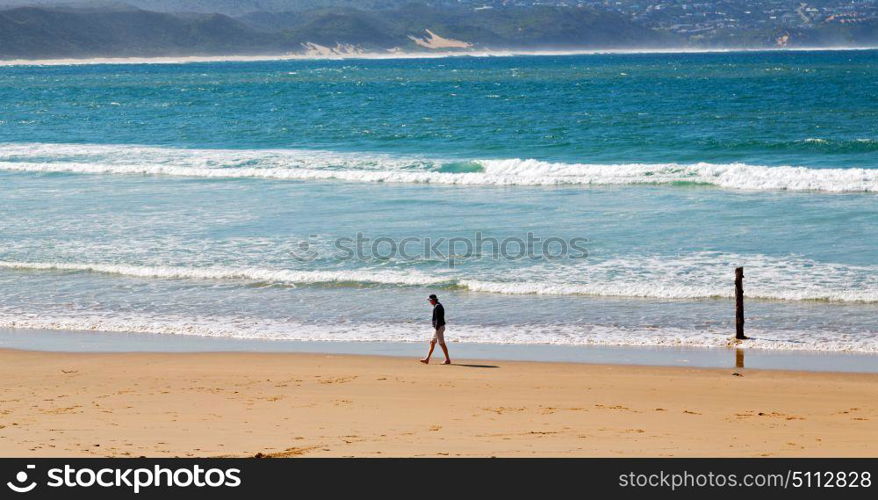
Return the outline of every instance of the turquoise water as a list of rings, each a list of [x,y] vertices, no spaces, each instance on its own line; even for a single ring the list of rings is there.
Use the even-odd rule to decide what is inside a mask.
[[[450,338],[466,342],[724,346],[733,328],[732,274],[735,266],[745,265],[750,347],[878,352],[878,51],[703,54],[650,54],[396,60],[299,61],[2,67],[0,77],[0,327],[96,330],[298,340],[414,341],[429,338],[426,293],[438,293],[448,309]],[[494,257],[494,246],[466,247],[477,238],[496,241],[506,251]],[[531,253],[517,251],[529,234],[539,239]],[[358,236],[368,239],[358,256],[352,248]],[[422,250],[444,237],[436,252]]]

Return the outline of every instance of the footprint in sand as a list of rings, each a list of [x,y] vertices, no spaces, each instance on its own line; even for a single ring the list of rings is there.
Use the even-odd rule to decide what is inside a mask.
[[[62,414],[81,413],[81,411],[76,411],[82,406],[77,405],[70,407],[62,407],[45,410],[40,411],[45,414]]]
[[[622,405],[613,405],[595,404],[594,406],[598,408],[614,410],[620,410],[627,411],[635,413],[640,413],[637,411]]]
[[[285,449],[284,451],[264,454],[260,452],[254,455],[254,458],[285,458],[304,455],[309,452],[319,448],[324,445],[317,445],[319,446],[303,447],[293,447]],[[329,451],[329,448],[323,448],[324,451]]]
[[[325,378],[320,380],[319,379],[319,383],[324,384],[341,384],[350,382],[359,377],[355,376],[348,376],[346,377]]]
[[[483,411],[492,412],[496,413],[499,415],[509,412],[522,412],[528,409],[525,407],[499,407],[495,408],[482,408]]]

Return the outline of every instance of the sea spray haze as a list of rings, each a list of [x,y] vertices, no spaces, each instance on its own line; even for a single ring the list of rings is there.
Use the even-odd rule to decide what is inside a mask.
[[[316,340],[423,340],[424,295],[439,292],[449,309],[449,336],[469,342],[723,346],[733,330],[731,283],[733,266],[747,266],[748,328],[755,348],[878,352],[878,51],[780,53],[652,54],[397,60],[297,61],[145,65],[10,66],[0,72],[0,326]],[[580,238],[588,250],[577,258],[534,258],[509,252],[497,259],[469,253],[449,255],[342,255],[329,251],[298,259],[304,241],[318,249],[360,233],[395,244],[407,239],[487,237],[506,242],[532,234],[567,242]]]

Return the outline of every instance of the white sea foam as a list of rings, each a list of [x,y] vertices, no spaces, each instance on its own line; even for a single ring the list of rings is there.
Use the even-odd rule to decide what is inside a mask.
[[[119,275],[142,278],[212,280],[237,280],[283,284],[287,285],[331,283],[385,284],[407,286],[440,284],[448,281],[411,271],[402,272],[389,270],[377,271],[357,270],[333,271],[209,267],[194,268],[167,266],[142,266],[119,264],[61,263],[35,263],[0,261],[0,269],[21,270],[86,272]]]
[[[421,323],[306,323],[290,320],[230,316],[192,317],[121,313],[40,314],[15,311],[0,311],[0,328],[35,329],[129,333],[135,332],[171,335],[188,335],[221,338],[308,341],[374,341],[419,342],[428,334]],[[448,335],[456,342],[531,345],[537,344],[658,347],[694,347],[721,348],[729,346],[730,339],[727,331],[713,331],[705,329],[655,328],[626,328],[598,325],[558,325],[538,324],[516,325],[477,325],[457,324],[449,327]],[[773,350],[878,353],[878,333],[847,334],[833,331],[764,331],[749,329],[750,338],[740,348]]]
[[[747,267],[746,294],[751,299],[853,303],[878,303],[878,266],[863,266],[817,261],[794,255],[778,257],[755,254],[741,254],[717,252],[695,252],[681,255],[641,255],[619,256],[603,260],[589,259],[575,265],[559,265],[549,264],[518,268],[503,273],[505,281],[487,280],[480,277],[461,280],[461,284],[473,291],[501,293],[552,295],[586,295],[608,297],[629,297],[674,299],[733,298],[733,289],[730,285],[733,269],[738,266]]]
[[[791,301],[815,301],[845,303],[878,303],[878,266],[855,266],[833,263],[823,263],[798,257],[776,258],[759,255],[741,255],[700,252],[686,255],[620,257],[599,261],[562,265],[538,265],[512,269],[490,270],[478,269],[429,274],[413,270],[373,269],[329,270],[298,270],[259,268],[160,266],[90,263],[0,261],[0,269],[17,270],[102,273],[142,278],[203,280],[233,280],[294,286],[304,285],[397,286],[425,286],[462,289],[474,292],[516,295],[578,295],[600,297],[667,299],[732,298],[731,273],[736,265],[747,265],[747,296],[752,299]]]
[[[787,166],[769,167],[739,163],[725,164],[698,163],[694,164],[622,164],[610,165],[550,163],[534,160],[489,160],[480,162],[485,166],[485,175],[494,177],[498,184],[511,183],[520,178],[533,178],[540,184],[591,184],[600,185],[700,183],[732,189],[849,192],[878,192],[878,170],[854,168],[848,169],[818,169]]]
[[[718,164],[639,163],[605,164],[548,162],[532,159],[476,159],[466,162],[382,154],[300,150],[258,150],[182,149],[121,145],[31,144],[8,144],[0,146],[0,169],[8,171],[171,176],[207,178],[250,178],[288,180],[333,180],[374,183],[414,183],[456,185],[536,186],[569,186],[701,184],[731,189],[878,193],[878,169],[850,168],[811,168],[791,166],[765,166],[740,163]],[[455,171],[453,165],[469,162],[475,171]]]
[[[461,280],[461,286],[471,291],[479,292],[509,294],[560,295],[577,295],[601,297],[675,299],[733,298],[732,287],[686,285],[677,285],[666,283],[614,283],[603,282],[591,284],[536,283],[518,282],[489,282],[474,280]],[[754,286],[748,288],[747,296],[751,299],[772,300],[837,302],[842,303],[878,303],[878,290],[829,290],[818,288],[812,289],[784,290],[779,287]]]

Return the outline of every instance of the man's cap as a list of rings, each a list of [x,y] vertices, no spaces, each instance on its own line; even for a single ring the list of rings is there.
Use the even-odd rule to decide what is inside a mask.
[[[434,294],[430,294],[432,295],[429,295],[428,299],[433,300],[438,300],[438,297]]]

